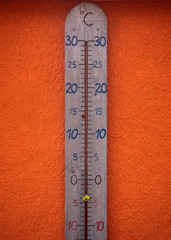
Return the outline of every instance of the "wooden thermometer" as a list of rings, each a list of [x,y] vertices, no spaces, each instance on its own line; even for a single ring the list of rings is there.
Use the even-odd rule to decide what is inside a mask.
[[[65,240],[107,240],[107,24],[106,17],[102,10],[96,5],[89,3],[81,3],[72,9],[66,18],[65,27]]]

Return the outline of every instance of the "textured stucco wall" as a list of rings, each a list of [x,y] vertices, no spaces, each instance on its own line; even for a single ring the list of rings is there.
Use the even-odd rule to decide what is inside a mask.
[[[76,2],[36,1],[16,1],[0,1],[0,68],[1,136],[0,177],[0,240],[64,240],[64,24],[66,16]],[[169,231],[170,212],[169,183],[169,156],[170,124],[169,105],[171,72],[170,58],[171,34],[170,30],[171,18],[171,6],[169,2],[136,3],[132,2],[116,2],[104,3],[100,2],[99,5],[107,15],[108,23],[108,240],[170,240]]]

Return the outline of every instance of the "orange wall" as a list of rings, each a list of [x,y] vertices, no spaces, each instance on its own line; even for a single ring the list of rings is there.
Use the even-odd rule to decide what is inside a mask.
[[[54,1],[0,1],[0,40],[1,122],[1,137],[0,180],[0,240],[64,240],[64,22],[69,11],[77,2],[68,1],[58,2]],[[169,195],[169,102],[171,71],[169,51],[171,44],[170,19],[171,11],[169,2],[114,2],[106,3],[100,2],[99,5],[107,15],[108,23],[108,240],[169,240],[169,212],[170,208]]]

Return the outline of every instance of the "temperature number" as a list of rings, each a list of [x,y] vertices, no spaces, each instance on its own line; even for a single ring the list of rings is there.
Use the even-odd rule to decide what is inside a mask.
[[[95,183],[98,185],[100,185],[102,180],[101,181],[101,176],[99,175],[98,174],[95,178]]]
[[[71,179],[71,184],[74,185],[78,184],[77,183],[77,177],[78,176],[75,175],[71,176],[71,177],[70,181]]]
[[[70,45],[72,46],[76,46],[78,42],[78,40],[77,36],[73,36],[71,39],[71,36],[67,35],[66,38],[66,46],[70,46]]]
[[[74,205],[75,207],[78,206],[78,201],[76,200],[74,200]]]
[[[77,229],[78,225],[77,221],[73,221],[72,223],[71,221],[66,225],[68,226],[68,230],[71,230],[75,231]]]
[[[93,67],[96,68],[102,68],[102,61],[94,61]]]
[[[106,93],[107,91],[107,84],[105,83],[99,84],[101,83],[96,83],[95,86],[97,87],[95,93]]]
[[[97,135],[97,139],[101,139],[105,138],[106,134],[106,130],[104,129],[99,129],[96,131]]]
[[[98,161],[98,154],[96,152],[94,155],[95,160],[94,158],[94,161]]]
[[[73,155],[73,159],[75,162],[78,158],[78,157],[77,153],[74,153]]]
[[[94,224],[97,225],[96,231],[102,231],[104,228],[104,222],[102,221],[98,221]]]
[[[66,92],[67,93],[73,94],[71,93],[75,94],[77,91],[77,84],[76,83],[70,84],[72,83],[68,83],[65,85],[69,87],[67,89]]]
[[[96,115],[102,115],[102,108],[96,108],[95,111],[96,111]]]
[[[77,64],[76,66],[76,61],[68,61],[68,68],[76,68]]]
[[[98,200],[96,198],[94,201],[94,206],[97,207],[98,205]]]
[[[77,108],[70,108],[69,110],[71,115],[76,115],[77,113]]]
[[[104,36],[100,37],[99,36],[95,36],[96,41],[95,42],[94,46],[102,46],[102,47],[106,45],[106,38]]]
[[[74,130],[69,129],[67,132],[68,134],[68,138],[71,139],[76,139],[78,135],[78,129],[72,129]]]

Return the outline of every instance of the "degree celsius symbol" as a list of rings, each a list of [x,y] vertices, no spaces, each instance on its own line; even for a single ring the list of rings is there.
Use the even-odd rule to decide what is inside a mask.
[[[105,14],[97,5],[89,3],[81,3],[73,8],[67,16],[65,24],[65,240],[107,240],[107,22]]]

